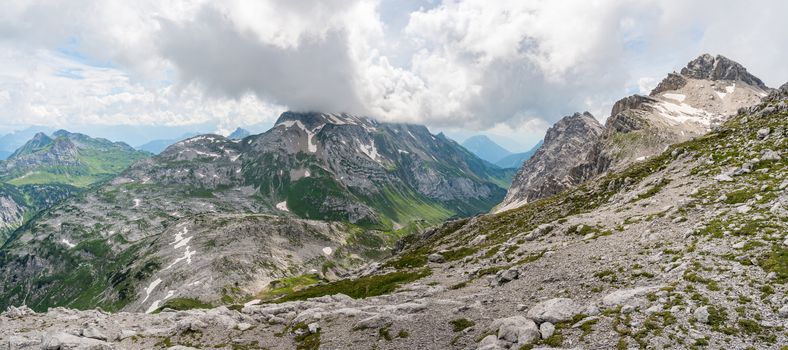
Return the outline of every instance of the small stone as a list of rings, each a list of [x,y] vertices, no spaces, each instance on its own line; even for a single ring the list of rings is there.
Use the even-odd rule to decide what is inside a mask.
[[[590,316],[596,316],[600,314],[601,312],[599,308],[596,305],[592,304],[586,308],[585,313],[586,314]]]
[[[496,277],[496,282],[500,285],[507,283],[518,278],[519,276],[519,271],[515,268],[511,268],[506,270],[505,270],[498,273]]]
[[[766,138],[769,135],[770,131],[770,130],[767,126],[766,128],[762,128],[757,131],[757,137],[762,140]]]
[[[629,314],[635,311],[635,306],[627,304],[627,305],[622,306],[621,311],[622,314]]]
[[[444,262],[444,258],[442,255],[435,253],[428,255],[428,260],[429,262],[438,263],[442,263]]]
[[[253,326],[250,324],[245,322],[241,322],[237,324],[237,328],[241,331],[245,331],[251,328]]]
[[[770,149],[767,149],[762,152],[762,160],[777,161],[781,160],[781,158],[780,154]]]
[[[786,304],[779,309],[778,313],[781,318],[788,318],[788,304]]]
[[[732,245],[732,248],[736,249],[740,249],[744,248],[744,247],[746,243],[745,241],[741,241],[741,242],[736,243]]]
[[[698,308],[694,311],[693,316],[694,317],[696,321],[703,323],[708,323],[709,319],[708,321],[709,316],[708,307],[704,306]]]
[[[587,234],[581,239],[585,240],[589,240],[593,238],[594,238],[595,234],[593,233],[589,233]]]
[[[749,212],[753,208],[747,205],[742,205],[737,207],[736,208],[737,212],[744,214]]]
[[[714,179],[721,182],[731,182],[735,180],[730,176],[726,174],[721,174],[716,176],[715,175]]]
[[[542,339],[546,339],[553,335],[555,331],[555,327],[552,323],[548,322],[543,322],[539,327],[539,331]]]
[[[482,243],[486,240],[487,236],[485,235],[479,235],[469,242],[470,247],[471,246],[475,246],[478,245]]]
[[[310,333],[313,334],[317,333],[319,331],[320,327],[317,323],[311,323],[307,326]]]

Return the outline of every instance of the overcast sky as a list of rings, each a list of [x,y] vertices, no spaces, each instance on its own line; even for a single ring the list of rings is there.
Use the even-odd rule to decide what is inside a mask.
[[[237,1],[180,0],[89,0],[49,1],[0,0],[0,133],[34,124],[70,128],[91,125],[182,126],[214,124],[216,131],[226,133],[238,126],[269,125],[286,109],[359,113],[385,121],[421,123],[459,137],[480,131],[505,136],[526,148],[538,140],[549,125],[571,112],[587,110],[604,121],[614,101],[629,94],[647,92],[670,71],[677,70],[702,53],[722,54],[739,62],[773,88],[788,80],[788,27],[785,23],[788,1],[676,1],[374,0],[271,0]]]

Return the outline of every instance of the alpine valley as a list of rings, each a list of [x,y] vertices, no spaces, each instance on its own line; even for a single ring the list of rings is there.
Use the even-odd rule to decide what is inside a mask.
[[[201,135],[180,141],[154,156],[120,144],[61,131],[35,137],[0,164],[0,213],[8,233],[0,252],[0,308],[0,349],[630,349],[785,349],[788,342],[788,146],[788,83],[774,90],[729,58],[704,54],[662,80],[648,96],[634,95],[616,101],[604,125],[588,112],[577,112],[556,122],[516,173],[483,160],[450,139],[417,125],[383,123],[356,115],[300,112],[284,112],[269,131],[256,135]],[[506,155],[482,138],[470,144],[500,161]]]

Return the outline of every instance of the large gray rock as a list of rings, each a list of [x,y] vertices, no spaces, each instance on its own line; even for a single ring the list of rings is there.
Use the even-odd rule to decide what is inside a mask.
[[[610,293],[604,297],[603,297],[602,301],[604,305],[610,307],[617,306],[621,306],[636,298],[640,297],[652,292],[659,290],[660,286],[649,286],[647,287],[640,287],[629,289],[618,290]]]
[[[393,322],[393,318],[390,316],[378,314],[358,321],[354,324],[353,329],[378,329],[387,326],[391,325]]]
[[[42,341],[42,349],[49,350],[107,350],[114,348],[109,344],[103,341],[95,339],[81,337],[61,332],[57,332],[53,333],[48,333],[43,336]]]
[[[429,262],[438,263],[442,263],[444,262],[444,258],[441,254],[435,253],[428,255],[428,260]]]
[[[532,343],[540,337],[539,329],[535,322],[522,316],[512,316],[512,317],[497,319],[493,321],[489,330],[497,332],[498,339],[509,344],[514,344],[518,348],[523,345]]]
[[[502,285],[518,278],[519,276],[519,271],[515,268],[511,268],[506,270],[501,271],[496,274],[496,280],[497,285]]]
[[[539,303],[533,306],[527,313],[527,317],[539,323],[546,322],[556,323],[571,320],[574,315],[580,312],[581,307],[571,299],[567,298],[554,298]]]
[[[87,328],[82,331],[82,336],[88,338],[89,338],[106,341],[107,337],[104,332],[100,329],[94,326],[92,326]]]
[[[478,344],[477,350],[504,350],[505,348],[503,342],[498,339],[496,335],[488,335],[481,340]]]

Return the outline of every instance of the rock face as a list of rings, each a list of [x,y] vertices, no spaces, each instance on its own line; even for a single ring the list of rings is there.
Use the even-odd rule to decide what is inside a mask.
[[[555,194],[578,184],[582,179],[571,173],[571,169],[584,160],[587,156],[590,144],[595,144],[605,129],[590,113],[584,112],[565,117],[549,129],[546,134],[543,143],[533,156],[524,163],[513,180],[505,199],[495,210],[499,212],[517,207],[534,200]]]
[[[758,78],[749,73],[742,65],[721,55],[713,56],[709,54],[704,54],[689,63],[686,67],[681,70],[681,75],[694,79],[698,79],[716,81],[721,80],[736,81],[740,81],[749,85],[762,88],[767,89],[764,83]]]
[[[603,128],[584,139],[573,138],[548,140],[550,129],[544,144],[530,160],[524,164],[511,186],[503,203],[495,208],[498,212],[514,208],[534,200],[550,196],[602,174],[621,169],[628,164],[645,160],[663,151],[667,146],[703,135],[719,125],[741,108],[757,105],[771,90],[739,64],[725,57],[705,54],[692,61],[678,73],[671,73],[647,96],[635,95],[624,98],[615,103]],[[571,150],[562,154],[553,150]],[[562,119],[554,127],[566,123]],[[578,141],[584,142],[578,148]]]

